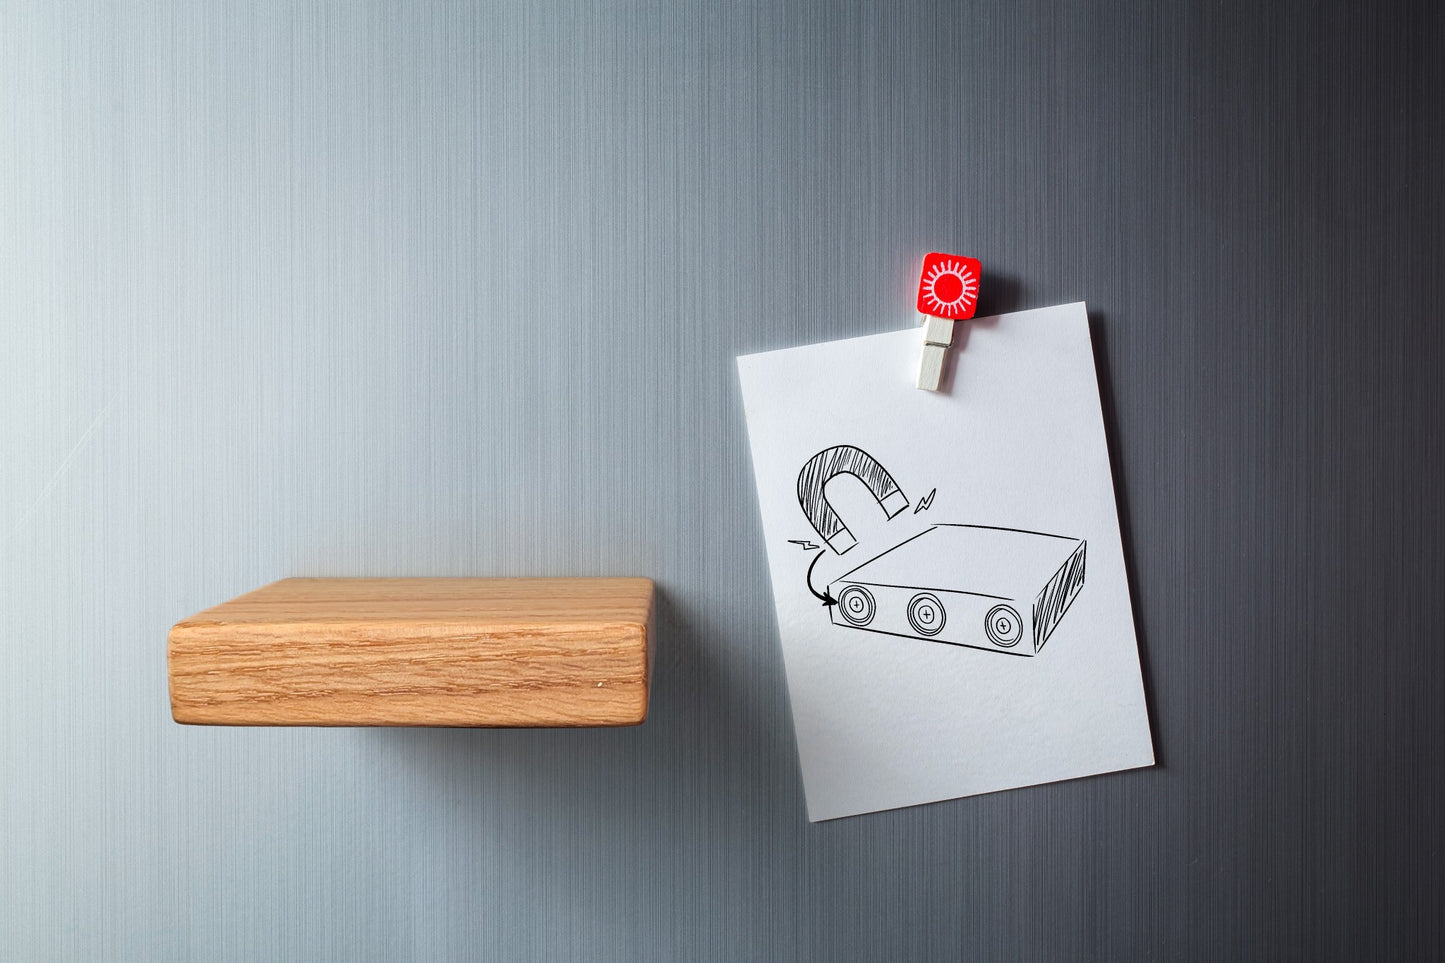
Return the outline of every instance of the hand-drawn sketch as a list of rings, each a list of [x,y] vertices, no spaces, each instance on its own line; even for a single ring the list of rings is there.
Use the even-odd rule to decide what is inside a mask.
[[[937,493],[936,487],[931,490],[922,498],[918,502],[914,510],[915,515],[930,508],[933,501]]]
[[[1019,529],[943,522],[913,534],[828,582],[821,594],[813,585],[813,571],[828,551],[820,550],[807,569],[808,590],[821,600],[834,625],[1031,657],[1041,650],[1084,585],[1087,542],[1081,539]],[[910,504],[897,483],[875,458],[853,445],[829,447],[810,458],[797,478],[799,506],[821,538],[841,556],[857,542],[827,501],[823,489],[831,478],[847,472],[862,480],[891,520]],[[922,501],[926,506],[937,492],[936,488]]]
[[[893,518],[909,506],[909,501],[891,475],[871,455],[854,446],[840,445],[822,450],[807,461],[797,478],[797,498],[814,531],[838,554],[846,553],[856,544],[856,540],[832,508],[824,493],[824,487],[833,478],[845,473],[854,475],[869,489],[889,518]]]

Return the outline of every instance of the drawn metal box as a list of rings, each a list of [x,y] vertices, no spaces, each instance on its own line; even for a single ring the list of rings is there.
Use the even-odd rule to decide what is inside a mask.
[[[1084,584],[1086,541],[1077,538],[985,526],[940,524],[880,554],[831,582],[828,589],[838,603],[828,609],[835,624],[886,634],[1028,656],[1040,651]]]

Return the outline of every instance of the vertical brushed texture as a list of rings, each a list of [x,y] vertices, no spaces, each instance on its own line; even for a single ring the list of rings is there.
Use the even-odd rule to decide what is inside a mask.
[[[0,5],[0,926],[0,957],[22,959],[1424,959],[1444,953],[1440,755],[1445,746],[1445,464],[1442,14],[1431,4],[1074,3],[535,3],[11,0]],[[1093,310],[1161,767],[812,826],[805,821],[734,370],[735,353],[907,326],[917,258],[935,248],[979,256],[987,270],[981,312],[1087,298]],[[643,574],[659,581],[659,656],[650,722],[624,732],[194,730],[170,723],[163,666],[165,629],[183,615],[284,575]]]

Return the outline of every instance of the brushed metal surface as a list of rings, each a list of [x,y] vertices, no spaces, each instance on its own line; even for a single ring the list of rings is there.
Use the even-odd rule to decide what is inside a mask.
[[[11,0],[0,6],[0,926],[0,957],[15,959],[1425,959],[1445,954],[1441,753],[1445,746],[1445,464],[1442,13],[1433,4],[637,3],[611,5]],[[732,356],[909,325],[915,264],[933,248],[979,256],[987,271],[981,313],[1087,298],[1093,311],[1160,767],[811,826],[805,820]],[[643,574],[659,581],[659,650],[652,718],[637,731],[218,731],[175,726],[166,707],[164,632],[178,617],[284,575]]]

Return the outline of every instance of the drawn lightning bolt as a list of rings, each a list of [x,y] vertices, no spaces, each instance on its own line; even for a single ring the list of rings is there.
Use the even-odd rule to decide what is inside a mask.
[[[790,544],[795,544],[801,546],[806,551],[811,551],[815,550],[819,547],[817,544],[804,540],[788,540]]]
[[[914,515],[929,508],[936,494],[937,490],[936,487],[918,501],[916,508],[915,506]]]

